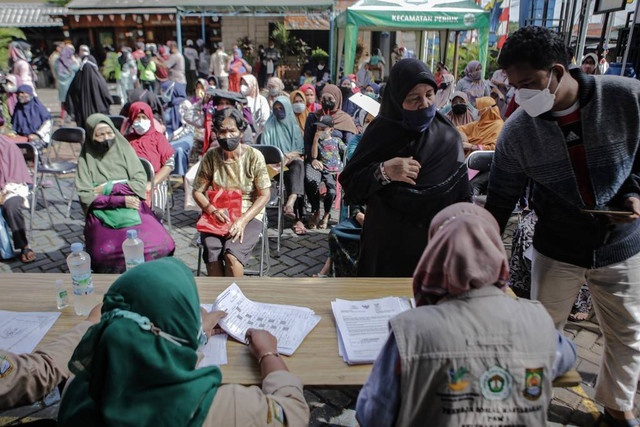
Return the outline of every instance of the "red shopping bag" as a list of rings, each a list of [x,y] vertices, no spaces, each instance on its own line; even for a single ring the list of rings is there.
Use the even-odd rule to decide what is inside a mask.
[[[211,215],[207,213],[203,212],[196,225],[197,231],[223,237],[228,235],[231,226],[242,214],[242,190],[229,190],[219,189],[206,192],[210,202],[216,209],[225,210],[230,221],[226,223],[220,222],[215,215]]]

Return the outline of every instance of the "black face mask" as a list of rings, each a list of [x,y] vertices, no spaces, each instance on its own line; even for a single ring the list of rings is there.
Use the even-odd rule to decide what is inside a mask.
[[[440,90],[444,90],[449,87],[449,83],[442,82],[439,86],[439,88]]]
[[[352,89],[349,87],[340,87],[343,97],[343,99],[346,99],[352,95]]]
[[[235,151],[239,145],[241,141],[241,137],[232,137],[228,138],[219,138],[218,141],[219,144],[222,149],[229,152]]]
[[[331,100],[323,100],[322,99],[321,104],[324,110],[331,111],[333,111],[334,110],[336,106],[336,102]]]
[[[115,142],[115,138],[109,138],[111,139],[106,139],[103,141],[95,141],[95,149],[100,155],[104,155],[111,148]]]
[[[467,105],[465,104],[457,104],[452,106],[452,110],[454,114],[458,115],[462,115],[466,113],[467,109]]]

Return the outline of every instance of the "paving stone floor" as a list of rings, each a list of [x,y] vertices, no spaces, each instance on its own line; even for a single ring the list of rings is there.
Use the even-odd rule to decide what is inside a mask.
[[[84,217],[77,201],[72,202],[70,218],[65,217],[66,203],[55,186],[45,190],[53,220],[53,225],[49,220],[39,195],[36,213],[33,219],[33,238],[30,242],[37,255],[37,261],[26,265],[17,260],[0,262],[0,273],[13,272],[67,272],[65,259],[70,251],[70,243],[83,240]],[[564,333],[573,338],[578,348],[579,360],[578,368],[583,380],[580,386],[569,389],[554,389],[554,398],[549,411],[549,425],[564,425],[593,426],[601,406],[593,401],[594,387],[603,346],[603,338],[597,324],[590,322],[568,323]],[[326,260],[328,252],[327,238],[328,230],[312,230],[305,236],[297,236],[286,226],[282,239],[280,255],[276,257],[275,229],[270,229],[270,276],[287,277],[311,276],[319,271]],[[332,425],[355,426],[354,409],[359,388],[337,389],[313,389],[305,389],[305,396],[311,408],[311,426]],[[197,212],[184,212],[182,208],[184,199],[183,187],[178,187],[174,192],[174,205],[172,211],[172,235],[176,243],[175,256],[182,260],[195,272],[197,265],[198,250],[195,244],[196,234],[195,226],[198,216]],[[55,414],[56,405],[46,407],[40,403],[33,406],[0,414],[0,424],[12,422],[34,413],[39,417]],[[59,118],[59,109],[55,91],[41,88],[39,94],[45,105]],[[61,179],[62,189],[67,197],[71,192],[72,178]],[[257,261],[256,252],[248,268],[255,268]],[[504,236],[510,236],[512,232],[508,231]]]

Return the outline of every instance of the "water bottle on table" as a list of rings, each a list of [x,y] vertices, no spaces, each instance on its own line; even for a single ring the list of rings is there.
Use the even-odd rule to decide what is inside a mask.
[[[57,308],[60,310],[67,307],[69,304],[69,300],[67,291],[64,287],[63,280],[59,279],[55,281],[56,291]]]
[[[74,302],[74,307],[76,314],[84,316],[88,315],[95,304],[95,299],[93,295],[94,290],[91,273],[91,256],[83,250],[83,243],[73,243],[71,246],[72,253],[67,257],[67,262],[71,276],[73,286]]]
[[[144,244],[142,240],[137,237],[137,230],[133,229],[126,232],[127,238],[123,243],[122,246],[126,267],[126,271],[140,264],[144,263]]]

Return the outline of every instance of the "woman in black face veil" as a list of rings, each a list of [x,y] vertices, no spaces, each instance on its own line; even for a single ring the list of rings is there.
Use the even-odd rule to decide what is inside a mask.
[[[379,114],[367,128],[353,156],[340,176],[348,203],[367,205],[367,212],[361,239],[361,249],[358,265],[358,277],[411,277],[427,244],[430,221],[439,211],[452,204],[470,200],[467,172],[460,135],[450,121],[437,112],[435,101],[437,85],[433,76],[425,64],[416,59],[405,59],[397,63],[391,71]]]

